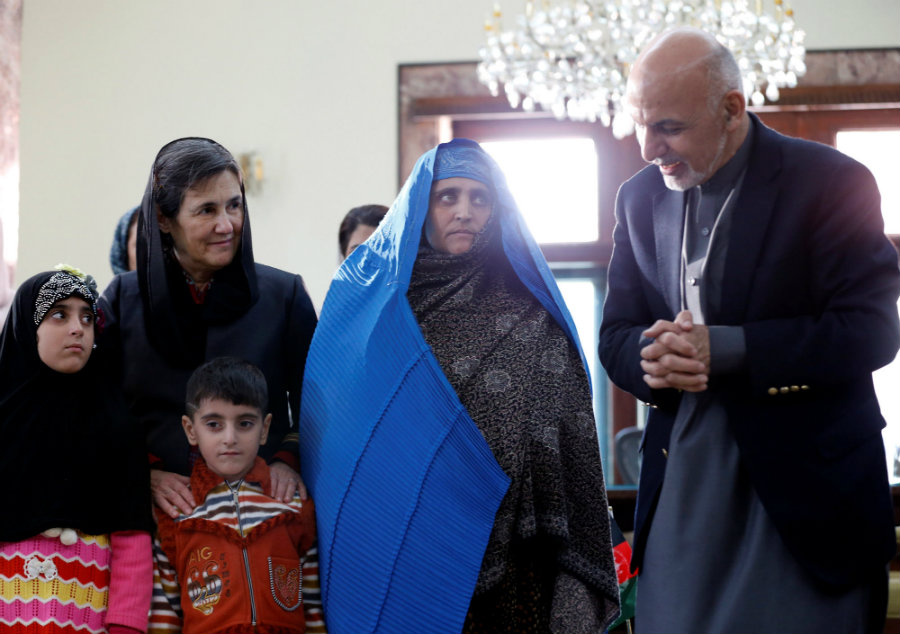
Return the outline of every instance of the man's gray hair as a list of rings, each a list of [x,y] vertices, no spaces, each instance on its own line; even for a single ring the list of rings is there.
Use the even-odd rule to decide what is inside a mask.
[[[707,58],[708,70],[708,106],[711,111],[716,110],[725,94],[732,91],[738,91],[743,95],[743,82],[740,69],[731,51],[720,43],[716,42]]]

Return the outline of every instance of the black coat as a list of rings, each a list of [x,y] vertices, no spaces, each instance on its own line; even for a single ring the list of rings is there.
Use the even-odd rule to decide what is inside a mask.
[[[296,431],[305,358],[317,320],[315,312],[300,276],[255,263],[258,298],[244,313],[228,323],[207,325],[204,360],[226,355],[240,357],[257,365],[266,376],[269,393],[269,411],[273,416],[267,444],[260,448],[260,456],[269,460],[292,427]],[[149,452],[162,460],[164,469],[189,475],[188,444],[181,425],[187,380],[194,368],[172,363],[151,345],[145,325],[143,304],[136,273],[132,272],[114,278],[101,297],[100,304],[105,319],[103,339],[119,349],[123,387],[132,412],[143,423]]]
[[[743,462],[760,499],[790,551],[819,579],[837,585],[850,584],[888,562],[894,551],[893,517],[881,433],[883,425],[870,373],[891,361],[900,345],[897,306],[899,283],[897,253],[884,235],[878,191],[872,175],[861,164],[827,146],[781,136],[755,119],[753,146],[739,198],[734,207],[723,277],[720,310],[706,319],[709,324],[743,326],[746,343],[745,365],[741,373],[711,377],[709,387],[721,397]],[[617,198],[615,240],[599,343],[600,358],[613,382],[653,406],[644,434],[642,471],[636,512],[634,566],[639,565],[665,472],[665,452],[681,395],[674,390],[652,390],[643,382],[639,353],[640,332],[659,319],[672,320],[678,311],[678,283],[683,212],[682,193],[667,190],[657,167],[651,165],[623,185]]]

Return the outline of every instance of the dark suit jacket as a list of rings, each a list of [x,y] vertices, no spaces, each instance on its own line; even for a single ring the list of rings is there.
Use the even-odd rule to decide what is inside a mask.
[[[743,326],[746,342],[745,365],[739,373],[718,376],[713,363],[709,388],[721,396],[744,466],[762,502],[792,554],[821,581],[841,586],[853,583],[890,559],[894,552],[893,516],[881,432],[883,424],[870,373],[891,361],[900,345],[897,304],[900,281],[897,252],[883,234],[879,194],[873,177],[865,167],[830,147],[778,134],[755,120],[747,174],[732,214],[719,314],[707,315],[707,324]],[[622,185],[617,198],[615,240],[599,343],[600,358],[612,381],[652,407],[644,434],[642,467],[635,522],[634,567],[639,566],[664,475],[669,436],[680,400],[677,390],[652,390],[643,382],[639,356],[640,332],[658,319],[672,320],[679,310],[679,275],[684,195],[667,189],[657,167],[649,166]]]

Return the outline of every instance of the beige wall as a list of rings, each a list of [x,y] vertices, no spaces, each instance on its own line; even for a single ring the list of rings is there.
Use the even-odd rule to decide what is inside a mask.
[[[368,201],[390,203],[396,191],[396,76],[398,63],[475,60],[484,35],[480,28],[493,0],[417,1],[286,0],[26,0],[22,41],[20,222],[18,280],[65,260],[95,274],[103,287],[111,279],[108,251],[115,222],[129,207],[139,202],[153,157],[161,144],[183,135],[211,136],[234,152],[258,151],[264,160],[267,181],[263,192],[249,198],[257,260],[303,274],[316,306],[320,307],[337,262],[336,228],[345,210]],[[895,0],[842,1],[796,0],[792,3],[812,49],[900,47],[900,3]],[[508,0],[500,4],[512,15],[523,5],[519,0]]]

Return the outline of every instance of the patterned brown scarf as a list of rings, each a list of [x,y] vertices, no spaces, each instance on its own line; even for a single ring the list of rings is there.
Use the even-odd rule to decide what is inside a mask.
[[[588,381],[578,352],[552,317],[518,279],[503,252],[498,224],[492,220],[469,252],[459,255],[437,253],[423,240],[415,264],[407,296],[425,338],[460,399],[486,439],[498,463],[511,479],[511,485],[498,511],[475,590],[476,597],[498,585],[506,574],[510,558],[523,551],[518,544],[551,544],[556,549],[551,622],[555,631],[601,631],[608,623],[605,616],[616,611],[618,591],[612,557],[608,511]]]

